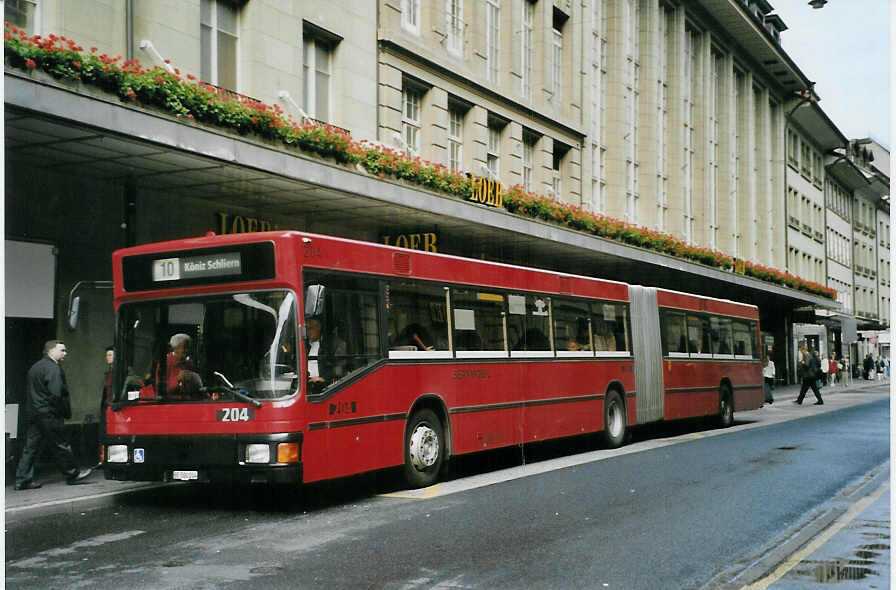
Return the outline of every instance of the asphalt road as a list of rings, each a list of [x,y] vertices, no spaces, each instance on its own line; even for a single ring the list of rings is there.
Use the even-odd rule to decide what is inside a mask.
[[[414,497],[378,495],[401,487],[389,473],[309,487],[301,503],[270,510],[274,497],[224,489],[210,497],[204,487],[180,486],[155,490],[153,497],[137,496],[116,508],[9,523],[6,535],[6,583],[9,588],[432,588],[699,588],[731,564],[743,560],[889,457],[889,399],[802,419],[708,437],[695,436],[675,444],[463,490],[470,475],[518,465],[519,449],[490,454],[460,462],[453,484],[460,492]],[[590,439],[526,448],[527,460],[545,460],[586,449]],[[650,437],[657,433],[643,430],[637,436]]]

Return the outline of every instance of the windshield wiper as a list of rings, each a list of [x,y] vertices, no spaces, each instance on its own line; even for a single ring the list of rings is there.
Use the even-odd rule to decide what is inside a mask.
[[[227,388],[227,391],[243,401],[251,404],[257,408],[262,406],[262,403],[258,400],[251,397],[246,390],[237,388],[220,372],[215,371],[212,373],[224,382]]]

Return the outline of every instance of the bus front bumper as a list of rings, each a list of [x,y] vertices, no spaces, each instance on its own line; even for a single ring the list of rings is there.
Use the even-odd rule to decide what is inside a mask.
[[[302,433],[280,433],[274,434],[206,435],[151,435],[107,436],[105,440],[103,471],[106,479],[126,481],[188,481],[204,483],[245,484],[300,484],[302,480],[301,448],[302,444]],[[278,461],[278,450],[285,448],[297,449],[287,461]],[[264,446],[269,448],[268,460],[264,461]]]

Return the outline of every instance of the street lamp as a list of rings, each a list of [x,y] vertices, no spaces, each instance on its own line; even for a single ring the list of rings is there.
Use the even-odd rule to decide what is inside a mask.
[[[814,9],[819,9],[823,7],[827,2],[827,0],[811,0],[807,3]]]

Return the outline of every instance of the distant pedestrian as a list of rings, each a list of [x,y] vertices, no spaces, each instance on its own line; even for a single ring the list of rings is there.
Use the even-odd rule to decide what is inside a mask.
[[[831,353],[827,362],[829,366],[828,376],[829,374],[829,384],[833,386],[838,379],[839,375],[838,373],[839,369],[839,365],[835,358],[833,353]]]
[[[775,369],[775,365],[771,357],[772,350],[768,350],[766,354],[766,363],[763,369],[765,403],[772,404],[774,403],[772,391],[774,388],[774,381],[776,372]]]
[[[874,362],[870,353],[867,353],[864,359],[863,364],[863,377],[865,380],[869,380],[873,378],[872,375],[874,367]]]
[[[799,362],[798,366],[801,376],[801,386],[798,398],[793,402],[801,405],[808,389],[811,388],[817,400],[815,405],[823,405],[823,401],[817,383],[821,374],[820,367],[820,363],[817,355],[814,351],[807,349],[806,344],[801,344],[799,351]]]
[[[883,361],[879,356],[875,363],[877,378],[877,380],[880,381],[883,379],[884,371],[884,366]]]
[[[71,448],[64,435],[64,420],[71,417],[71,409],[69,393],[64,372],[59,364],[68,353],[65,344],[58,340],[50,340],[44,344],[44,356],[30,368],[27,375],[25,409],[25,413],[28,423],[25,447],[16,472],[14,490],[23,490],[40,488],[41,484],[34,481],[34,464],[45,441],[49,441],[55,461],[69,484],[77,483],[90,475],[91,469],[78,470]]]
[[[819,378],[820,382],[819,387],[823,387],[827,385],[828,374],[830,369],[829,360],[821,358],[819,363],[820,367],[820,376]]]
[[[884,378],[889,379],[890,375],[890,363],[888,357],[883,357],[882,361],[884,368]]]

